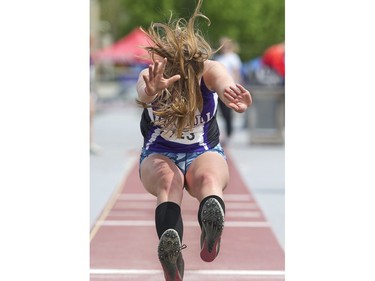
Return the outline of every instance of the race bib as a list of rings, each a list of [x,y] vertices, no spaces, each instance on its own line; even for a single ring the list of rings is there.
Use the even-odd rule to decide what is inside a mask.
[[[162,130],[161,135],[165,140],[181,144],[187,144],[187,145],[195,143],[202,142],[204,133],[203,130],[203,125],[201,125],[196,127],[191,131],[187,132],[183,132],[181,138],[177,138],[177,136],[176,132],[172,131],[163,131]]]

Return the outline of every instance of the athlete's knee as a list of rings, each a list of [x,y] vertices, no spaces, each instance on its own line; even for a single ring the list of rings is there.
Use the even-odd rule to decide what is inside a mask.
[[[195,178],[194,182],[196,182],[193,184],[201,187],[214,187],[218,185],[219,181],[219,180],[216,174],[208,172],[205,172],[198,174]]]
[[[168,194],[177,193],[182,193],[183,183],[179,177],[172,173],[160,175],[159,176],[157,180],[157,189],[159,194],[162,193]]]
[[[217,172],[216,171],[212,172],[202,173],[199,177],[197,182],[198,182],[200,187],[205,189],[205,190],[213,193],[221,191],[225,189],[227,185],[229,180],[229,176],[225,174],[225,171]]]

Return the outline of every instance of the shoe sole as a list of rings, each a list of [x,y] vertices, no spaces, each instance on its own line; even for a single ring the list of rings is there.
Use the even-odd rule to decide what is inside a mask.
[[[201,251],[200,255],[202,260],[207,262],[211,262],[215,259],[219,252],[220,246],[220,242],[223,229],[224,225],[224,213],[218,201],[213,198],[207,200],[202,209],[201,216],[202,223],[201,246]]]
[[[177,260],[180,254],[181,244],[178,232],[172,229],[167,229],[162,235],[159,241],[158,250],[158,256],[163,268],[164,274],[166,281],[182,281],[182,278],[177,267]]]

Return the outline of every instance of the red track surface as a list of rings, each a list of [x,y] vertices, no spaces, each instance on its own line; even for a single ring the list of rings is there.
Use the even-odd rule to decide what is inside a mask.
[[[225,191],[224,198],[226,206],[225,226],[219,255],[212,263],[206,263],[200,259],[200,230],[197,218],[198,202],[185,193],[182,205],[182,214],[184,222],[184,242],[188,247],[182,251],[185,262],[185,273],[184,280],[188,281],[209,280],[228,280],[277,281],[284,280],[284,253],[257,203],[247,189],[228,154],[228,161],[231,177],[229,185]],[[158,240],[154,224],[155,198],[146,193],[138,177],[138,164],[136,164],[124,182],[113,196],[93,228],[91,234],[91,268],[90,273],[92,281],[116,280],[149,281],[164,281],[163,275],[157,255]]]

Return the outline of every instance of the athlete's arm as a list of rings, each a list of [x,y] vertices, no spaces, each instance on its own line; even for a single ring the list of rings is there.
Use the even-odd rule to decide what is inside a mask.
[[[252,100],[249,91],[245,89],[242,85],[236,84],[232,77],[221,63],[214,61],[209,60],[205,62],[205,70],[203,75],[205,83],[209,89],[216,91],[220,99],[230,108],[231,108],[237,112],[243,112],[252,104]]]
[[[147,69],[142,70],[139,76],[137,84],[138,99],[143,102],[148,103],[152,102],[157,95],[159,93],[171,85],[175,82],[180,79],[180,75],[175,75],[168,79],[164,77],[164,72],[167,61],[167,59],[165,58],[160,60],[162,61],[157,60],[153,63],[149,65]]]

